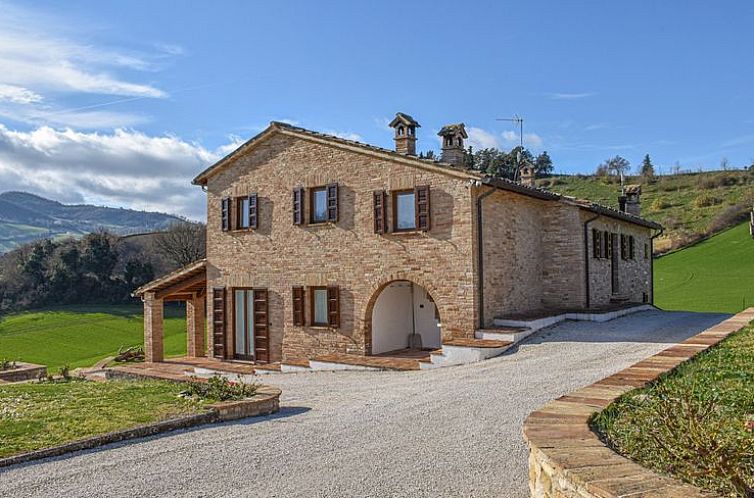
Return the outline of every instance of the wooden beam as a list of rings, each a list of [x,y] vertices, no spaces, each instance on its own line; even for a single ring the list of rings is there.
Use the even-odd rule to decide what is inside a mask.
[[[187,279],[155,292],[155,297],[159,299],[163,299],[171,294],[178,293],[187,288],[200,283],[206,280],[206,270],[196,275]]]

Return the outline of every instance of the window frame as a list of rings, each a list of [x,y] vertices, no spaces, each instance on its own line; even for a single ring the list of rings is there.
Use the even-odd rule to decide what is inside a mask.
[[[391,192],[392,202],[392,223],[393,232],[399,233],[404,232],[414,232],[418,231],[416,212],[416,188],[408,189],[395,190]],[[412,204],[414,207],[414,212],[411,218],[412,220],[413,226],[408,228],[400,228],[398,224],[399,211],[398,210],[398,197],[404,195],[413,195]]]
[[[309,205],[309,225],[315,225],[324,224],[329,222],[328,215],[328,186],[320,186],[318,187],[312,187],[308,189]],[[315,219],[316,214],[315,203],[315,193],[317,193],[321,191],[324,195],[324,219]]]
[[[316,297],[317,291],[325,291],[325,300],[326,310],[327,310],[328,300],[327,286],[309,286],[310,316],[310,325],[316,327],[328,327],[329,325],[328,315],[327,311],[324,318],[324,322],[318,322],[316,319]]]

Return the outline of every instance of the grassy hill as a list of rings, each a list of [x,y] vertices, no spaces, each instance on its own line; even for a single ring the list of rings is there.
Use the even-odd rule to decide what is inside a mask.
[[[0,194],[0,254],[7,252],[25,243],[45,237],[56,238],[72,236],[77,237],[103,228],[120,235],[162,230],[172,223],[179,221],[177,217],[167,214],[88,205],[67,205],[24,192],[5,192]]]
[[[658,177],[652,183],[636,177],[626,177],[626,183],[642,183],[642,216],[662,224],[666,233],[655,241],[655,250],[661,252],[686,245],[706,235],[720,231],[743,220],[754,203],[754,172],[736,170],[670,175]],[[563,194],[586,199],[617,208],[617,199],[620,191],[619,178],[613,177],[574,176],[558,176],[537,181],[540,186]]]
[[[67,306],[13,314],[0,319],[0,359],[16,360],[45,364],[51,372],[55,372],[66,363],[72,368],[92,365],[101,359],[112,355],[122,346],[131,346],[143,343],[143,322],[142,307],[137,305],[107,305],[103,306]],[[183,307],[165,307],[164,344],[166,357],[186,354],[185,313]]]
[[[664,309],[721,312],[735,313],[749,306],[754,306],[754,241],[749,234],[748,223],[743,223],[710,238],[698,244],[669,254],[660,258],[655,261],[655,304]]]

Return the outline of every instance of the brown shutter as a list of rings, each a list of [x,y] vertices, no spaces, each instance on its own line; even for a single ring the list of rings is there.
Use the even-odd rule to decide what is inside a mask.
[[[300,187],[293,190],[293,225],[299,225],[303,224],[303,207],[304,189]]]
[[[387,218],[386,214],[387,198],[387,193],[383,190],[373,192],[374,218],[374,233],[383,234],[387,232]]]
[[[609,259],[612,257],[611,239],[609,231],[603,231],[603,242],[602,253],[604,258]]]
[[[249,203],[249,227],[253,229],[258,229],[258,196],[255,192],[254,194],[250,194],[248,199]]]
[[[431,225],[430,216],[430,193],[429,186],[417,186],[415,189],[415,206],[416,228],[417,230],[426,231],[430,230]]]
[[[620,241],[621,247],[620,245],[621,253],[621,259],[625,260],[626,259],[627,259],[626,236],[622,233],[620,236]]]
[[[596,229],[592,229],[592,242],[593,258],[601,258],[601,243],[602,237],[600,232]]]
[[[212,312],[213,356],[220,359],[225,358],[226,353],[225,342],[226,338],[225,329],[225,303],[226,289],[221,287],[212,288]]]
[[[231,204],[230,198],[223,198],[221,201],[221,220],[222,231],[228,231],[230,228],[230,202]]]
[[[293,306],[292,305],[293,313],[293,324],[296,326],[304,326],[304,288],[299,286],[292,288]]]
[[[255,361],[266,363],[270,362],[269,351],[269,331],[268,308],[268,293],[267,289],[253,289],[254,313],[254,357]]]
[[[632,235],[628,237],[629,247],[629,259],[633,260],[634,258],[635,260],[634,236]]]
[[[334,223],[338,221],[338,183],[333,183],[328,185],[327,186],[327,221]]]
[[[339,294],[339,287],[335,286],[327,286],[328,312],[328,325],[333,328],[338,328],[340,325],[340,317]]]

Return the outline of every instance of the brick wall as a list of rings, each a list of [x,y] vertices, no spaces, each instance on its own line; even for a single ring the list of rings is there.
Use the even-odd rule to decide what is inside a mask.
[[[271,361],[336,351],[362,353],[369,349],[371,308],[381,287],[395,279],[411,280],[427,289],[438,307],[444,336],[472,336],[474,327],[474,278],[472,253],[471,194],[464,181],[442,174],[277,133],[208,180],[208,233],[207,237],[208,287],[261,287],[269,289],[270,339]],[[430,232],[377,235],[373,229],[373,191],[411,188],[417,185],[430,185],[432,225]],[[336,285],[340,286],[341,328],[294,326],[292,318],[292,286]],[[334,224],[294,226],[292,222],[292,190],[297,187],[317,187],[332,182],[339,183],[339,221]],[[256,191],[259,201],[259,228],[255,231],[221,232],[220,227],[220,202],[223,197],[244,196]],[[228,297],[228,330],[232,331],[230,293]],[[310,315],[308,294],[306,308],[307,324]]]

